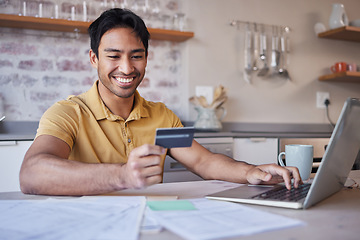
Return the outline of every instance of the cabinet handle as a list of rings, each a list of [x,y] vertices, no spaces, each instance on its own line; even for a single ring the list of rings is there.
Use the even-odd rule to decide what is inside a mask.
[[[17,141],[0,141],[0,146],[16,146],[17,145]]]
[[[181,163],[177,162],[172,162],[174,163],[170,163],[170,169],[172,170],[177,169],[178,170],[179,169],[186,170],[186,169]]]
[[[266,140],[266,138],[250,138],[250,141],[253,142],[265,142]]]

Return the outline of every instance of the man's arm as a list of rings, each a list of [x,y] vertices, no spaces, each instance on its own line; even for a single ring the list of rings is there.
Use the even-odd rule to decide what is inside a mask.
[[[172,157],[173,157],[184,165],[190,170],[205,179],[213,179],[241,183],[259,184],[262,183],[274,184],[275,183],[284,182],[289,190],[291,187],[291,178],[293,177],[295,181],[293,182],[296,188],[300,182],[301,184],[301,179],[297,168],[291,167],[282,167],[275,164],[269,164],[256,166],[239,161],[235,161],[235,160],[222,154],[216,154],[209,151],[194,140],[192,146],[189,148],[174,148],[169,150]]]
[[[22,192],[29,194],[60,195],[88,195],[99,194],[129,188],[140,188],[157,183],[161,182],[161,176],[162,170],[160,164],[161,160],[160,155],[164,154],[165,150],[159,146],[151,145],[144,145],[133,150],[130,154],[127,164],[92,164],[69,160],[67,159],[70,153],[70,147],[63,141],[55,137],[47,135],[43,135],[36,138],[26,154],[20,172],[20,184]]]

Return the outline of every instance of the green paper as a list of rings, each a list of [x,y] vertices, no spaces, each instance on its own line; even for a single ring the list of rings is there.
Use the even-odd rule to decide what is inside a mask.
[[[156,211],[165,211],[184,210],[196,210],[196,209],[192,203],[190,201],[186,200],[175,200],[173,201],[149,201],[148,200],[147,205],[151,210]]]

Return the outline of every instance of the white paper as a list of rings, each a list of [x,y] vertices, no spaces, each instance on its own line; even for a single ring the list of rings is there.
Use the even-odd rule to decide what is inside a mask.
[[[152,216],[151,215],[151,210],[147,207],[144,213],[144,214],[140,230],[142,234],[155,234],[161,232],[163,228],[156,219]]]
[[[23,239],[44,239],[48,240],[81,239],[130,239],[134,240],[138,239],[138,235],[146,201],[145,197],[128,197],[103,196],[99,197],[84,197],[78,198],[56,199],[52,198],[47,200],[0,200],[0,239],[4,240]]]
[[[190,200],[198,210],[186,211],[152,211],[152,215],[165,227],[169,230],[181,236],[186,239],[197,240],[217,239],[222,238],[253,234],[273,230],[304,225],[301,221],[259,210],[239,204],[229,202],[210,200],[202,198],[200,199],[190,199]]]

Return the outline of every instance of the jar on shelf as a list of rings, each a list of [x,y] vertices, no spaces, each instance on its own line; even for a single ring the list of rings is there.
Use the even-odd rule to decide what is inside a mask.
[[[339,3],[336,3],[332,4],[332,11],[329,20],[329,28],[332,29],[338,28],[340,27],[347,26],[348,24],[348,18],[345,11],[344,5]]]

